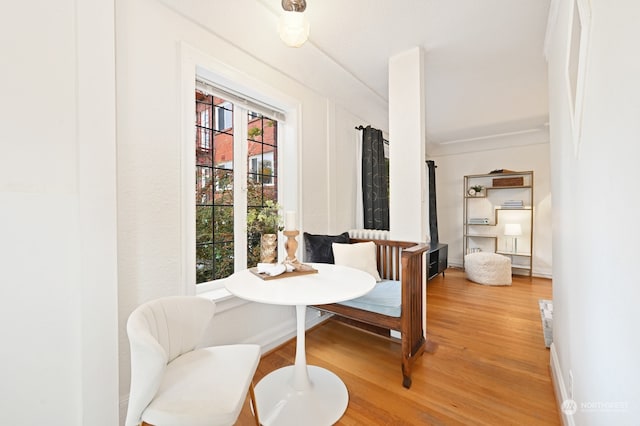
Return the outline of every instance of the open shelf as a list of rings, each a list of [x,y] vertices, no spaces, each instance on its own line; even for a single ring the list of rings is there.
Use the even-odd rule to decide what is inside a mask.
[[[533,229],[533,204],[534,176],[533,171],[478,174],[464,176],[463,201],[463,260],[465,254],[482,246],[482,251],[494,252],[505,256],[512,257],[512,270],[528,270],[528,276],[532,275]],[[517,235],[517,248],[527,252],[513,252],[509,251],[513,246],[510,241],[514,236],[505,234],[507,224],[520,224],[521,235]],[[469,223],[470,218],[485,218],[490,219],[491,223]],[[473,196],[469,194],[470,188],[479,186],[483,189]],[[482,235],[476,234],[487,230],[492,226],[491,235]],[[518,263],[513,264],[513,259],[518,259]],[[499,251],[498,247],[504,248]]]

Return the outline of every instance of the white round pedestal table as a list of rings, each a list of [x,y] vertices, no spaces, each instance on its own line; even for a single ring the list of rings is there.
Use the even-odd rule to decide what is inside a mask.
[[[261,423],[266,426],[327,426],[336,423],[345,412],[348,404],[348,391],[343,381],[333,372],[317,366],[308,366],[306,362],[305,337],[305,322],[307,305],[335,303],[359,297],[369,292],[376,284],[375,280],[370,274],[348,267],[329,264],[311,264],[319,273],[264,280],[247,270],[236,272],[225,280],[225,286],[229,292],[243,299],[261,303],[296,306],[297,326],[297,338],[295,364],[275,370],[264,377],[255,388],[256,400]]]

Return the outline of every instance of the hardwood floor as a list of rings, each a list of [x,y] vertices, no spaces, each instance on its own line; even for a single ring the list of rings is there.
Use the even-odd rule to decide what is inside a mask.
[[[414,367],[412,388],[408,390],[401,386],[400,348],[398,343],[354,329],[335,320],[327,321],[306,333],[307,364],[322,366],[334,372],[343,379],[349,391],[350,398],[348,409],[337,425],[561,425],[549,372],[549,350],[545,348],[537,299],[551,299],[551,280],[514,276],[513,286],[494,287],[475,284],[465,279],[463,270],[449,268],[444,279],[440,276],[428,283],[427,336],[435,351],[424,354]],[[263,357],[258,368],[256,382],[270,371],[294,363],[295,339]],[[239,420],[238,425],[254,425],[247,402]]]

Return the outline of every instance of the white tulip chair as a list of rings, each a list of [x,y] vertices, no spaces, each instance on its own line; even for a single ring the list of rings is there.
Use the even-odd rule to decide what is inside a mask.
[[[215,311],[215,303],[204,298],[193,296],[175,296],[161,298],[145,303],[133,311],[128,320],[127,329],[131,351],[131,385],[126,422],[127,426],[146,424],[157,426],[196,426],[233,425],[237,420],[249,391],[256,423],[259,423],[252,382],[260,357],[260,346],[251,344],[240,344],[200,347],[204,332],[210,323]]]

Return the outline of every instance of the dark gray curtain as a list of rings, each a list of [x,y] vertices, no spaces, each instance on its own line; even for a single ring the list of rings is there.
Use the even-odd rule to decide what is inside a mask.
[[[387,169],[384,156],[384,143],[382,131],[368,126],[363,129],[362,138],[362,144],[363,148],[362,157],[362,185],[363,199],[364,229],[370,229],[389,230],[389,210]]]

